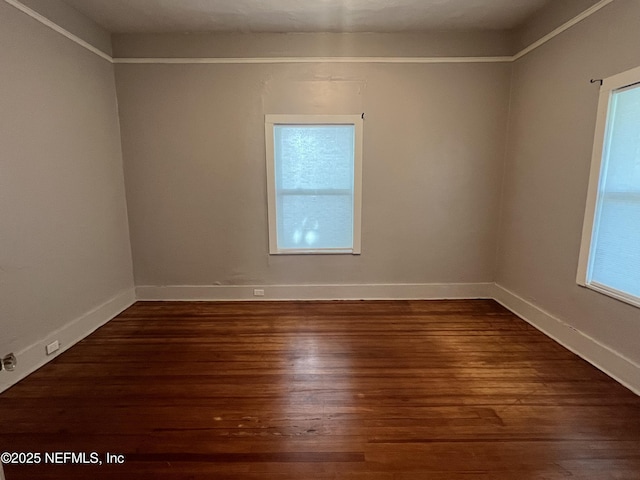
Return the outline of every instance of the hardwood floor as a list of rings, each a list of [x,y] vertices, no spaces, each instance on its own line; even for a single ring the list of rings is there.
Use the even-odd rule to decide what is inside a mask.
[[[0,396],[0,452],[97,452],[103,462],[106,452],[125,455],[125,463],[106,465],[50,464],[5,466],[6,479],[232,479],[255,480],[313,479],[432,480],[459,479],[523,480],[530,479],[640,479],[640,398],[492,301],[423,301],[208,303],[139,302],[98,331]]]

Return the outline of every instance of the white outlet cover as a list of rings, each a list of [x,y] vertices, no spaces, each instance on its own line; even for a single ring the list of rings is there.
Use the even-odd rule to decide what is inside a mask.
[[[60,348],[59,341],[57,340],[51,343],[46,346],[46,351],[47,355],[50,355],[57,351]]]

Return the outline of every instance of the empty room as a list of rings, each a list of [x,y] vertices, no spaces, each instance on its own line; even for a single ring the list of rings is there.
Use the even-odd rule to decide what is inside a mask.
[[[0,480],[69,479],[415,480],[640,479],[640,0],[0,0]]]

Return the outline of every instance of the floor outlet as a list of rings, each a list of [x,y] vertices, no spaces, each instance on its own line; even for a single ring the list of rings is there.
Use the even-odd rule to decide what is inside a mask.
[[[265,294],[265,293],[264,289],[254,289],[253,291],[253,295],[256,296],[264,296]]]
[[[46,351],[47,355],[50,355],[57,351],[60,348],[59,341],[57,340],[51,343],[46,346]]]

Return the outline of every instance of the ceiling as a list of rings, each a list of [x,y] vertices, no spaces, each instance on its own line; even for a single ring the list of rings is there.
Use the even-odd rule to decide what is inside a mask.
[[[391,32],[436,30],[509,29],[519,26],[538,10],[552,0],[63,0],[68,4],[112,33],[149,33],[227,31],[258,32]]]

